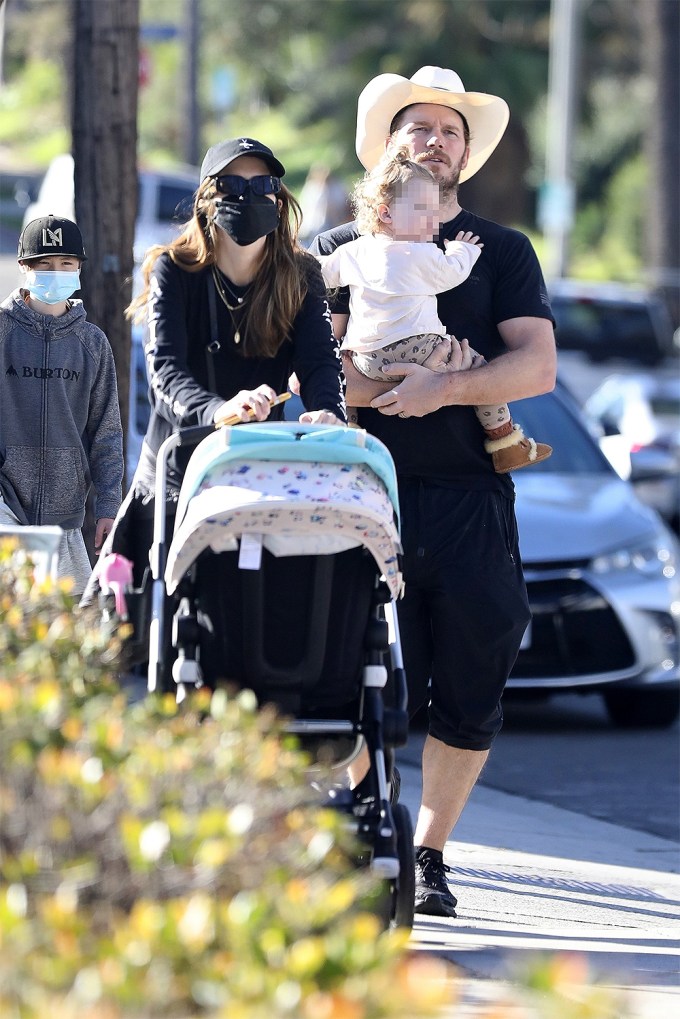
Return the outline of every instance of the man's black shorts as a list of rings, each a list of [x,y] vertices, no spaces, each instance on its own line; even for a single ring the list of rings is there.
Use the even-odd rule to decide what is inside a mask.
[[[488,749],[502,724],[501,695],[531,616],[520,559],[513,499],[496,491],[462,491],[413,480],[401,484],[400,491],[406,596],[398,603],[399,626],[409,692],[409,713],[413,716],[429,699],[429,733],[449,746],[479,751]]]

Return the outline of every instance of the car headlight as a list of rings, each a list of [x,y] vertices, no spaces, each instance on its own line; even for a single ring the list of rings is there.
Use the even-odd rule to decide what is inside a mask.
[[[625,571],[635,571],[649,577],[660,576],[670,580],[676,576],[677,564],[676,553],[670,542],[662,536],[654,536],[646,541],[596,556],[591,561],[590,566],[593,572],[597,574]]]

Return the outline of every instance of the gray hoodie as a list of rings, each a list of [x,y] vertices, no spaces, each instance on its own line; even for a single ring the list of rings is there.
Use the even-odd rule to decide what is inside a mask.
[[[81,301],[72,301],[72,307],[59,317],[42,315],[28,307],[19,288],[0,305],[0,488],[4,499],[23,524],[58,525],[68,529],[82,527],[89,488],[95,486],[95,518],[114,517],[121,502],[123,471],[123,443],[113,354],[104,332],[88,321]]]

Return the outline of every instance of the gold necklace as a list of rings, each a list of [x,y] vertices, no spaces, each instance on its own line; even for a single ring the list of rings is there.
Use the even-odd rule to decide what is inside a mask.
[[[238,297],[234,294],[231,300],[236,300],[236,305],[230,305],[225,291],[228,289],[226,282],[218,272],[214,263],[211,268],[216,289],[220,298],[229,312],[234,330],[234,342],[238,345],[241,340],[240,330],[237,326],[233,314],[234,311],[242,309],[247,300],[247,295],[243,297]]]

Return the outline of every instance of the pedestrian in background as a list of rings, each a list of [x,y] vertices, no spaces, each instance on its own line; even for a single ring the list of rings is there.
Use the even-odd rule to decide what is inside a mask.
[[[398,473],[404,552],[405,597],[397,605],[412,714],[429,702],[429,729],[422,756],[422,802],[416,824],[416,912],[455,917],[456,900],[447,884],[443,850],[485,762],[502,722],[501,696],[530,617],[518,546],[512,475],[497,473],[479,438],[474,405],[508,402],[546,392],[554,388],[556,359],[551,309],[538,260],[526,236],[465,211],[458,202],[458,185],[482,167],[502,138],[509,116],[507,104],[497,96],[466,91],[459,76],[450,69],[423,66],[410,80],[396,74],[381,74],[368,83],[358,99],[356,151],[366,170],[373,170],[387,149],[406,146],[412,159],[429,168],[439,182],[441,207],[440,247],[462,232],[483,238],[484,250],[468,279],[437,297],[438,314],[449,335],[468,341],[489,363],[470,372],[470,345],[454,343],[447,371],[434,371],[419,363],[384,366],[385,383],[365,379],[345,356],[348,404],[359,407],[359,423],[381,439],[391,451]],[[325,256],[359,236],[357,223],[349,223],[317,237],[310,250]],[[348,319],[348,297],[341,292],[332,304],[335,334],[343,337]],[[358,761],[352,777],[358,789],[367,764]]]
[[[49,216],[30,221],[19,237],[18,260],[22,276],[21,284],[0,306],[0,522],[23,525],[59,525],[64,531],[59,550],[58,575],[73,577],[75,595],[82,592],[92,569],[81,530],[91,485],[95,491],[95,550],[98,554],[112,526],[121,501],[123,470],[123,441],[113,354],[105,334],[87,319],[83,303],[72,296],[80,287],[80,269],[86,256],[79,228],[71,220]]]
[[[343,183],[326,163],[315,163],[310,169],[299,196],[299,201],[302,213],[302,221],[300,231],[300,243],[307,248],[317,234],[345,222],[350,214],[349,195]]]

